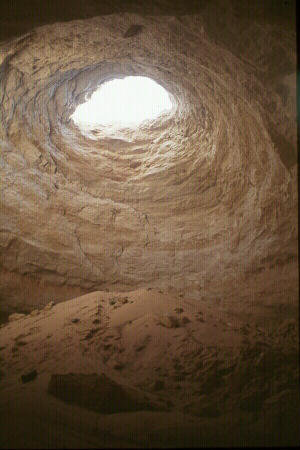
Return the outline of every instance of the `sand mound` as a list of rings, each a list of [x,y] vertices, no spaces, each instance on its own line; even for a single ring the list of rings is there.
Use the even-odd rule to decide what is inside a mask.
[[[78,448],[79,443],[86,447],[107,446],[160,446],[243,445],[263,445],[294,444],[299,437],[299,384],[297,321],[290,319],[275,327],[262,327],[232,317],[221,308],[207,303],[168,295],[160,291],[144,289],[126,293],[97,292],[49,307],[9,322],[0,328],[0,344],[2,361],[0,417],[4,424],[0,432],[1,448],[24,447],[24,435],[34,447],[56,448],[62,445],[66,448]],[[35,371],[36,375],[24,384],[20,378]],[[20,435],[14,433],[9,424],[12,420],[20,430]],[[166,317],[175,319],[165,323]]]

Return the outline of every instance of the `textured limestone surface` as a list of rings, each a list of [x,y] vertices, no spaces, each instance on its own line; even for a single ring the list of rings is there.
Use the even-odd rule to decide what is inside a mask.
[[[296,55],[295,30],[276,22],[251,21],[234,15],[230,8],[219,9],[216,17],[216,5],[209,3],[197,15],[163,16],[122,13],[42,26],[23,35],[0,42],[0,263],[2,274],[13,273],[15,277],[26,276],[66,289],[94,290],[117,286],[122,289],[150,285],[188,290],[190,296],[196,296],[207,287],[233,282],[260,271],[292,264],[294,274],[297,260]],[[99,127],[83,135],[70,118],[76,107],[105,80],[126,75],[143,75],[154,79],[170,93],[174,107],[169,114],[136,130],[115,131]],[[133,35],[128,30],[134,25],[139,25],[139,32]]]

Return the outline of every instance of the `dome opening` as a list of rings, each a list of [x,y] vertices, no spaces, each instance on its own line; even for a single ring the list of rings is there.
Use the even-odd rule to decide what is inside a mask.
[[[172,109],[172,103],[168,93],[163,87],[150,78],[142,76],[129,76],[122,79],[114,79],[100,85],[100,86],[85,103],[79,105],[71,116],[72,120],[80,129],[85,131],[93,129],[99,126],[106,126],[118,128],[136,128],[143,122],[147,120],[152,120]]]

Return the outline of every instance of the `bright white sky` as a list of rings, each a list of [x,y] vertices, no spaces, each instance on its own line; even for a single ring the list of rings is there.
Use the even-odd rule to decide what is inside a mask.
[[[91,128],[98,125],[107,125],[133,127],[138,125],[145,120],[154,119],[164,111],[166,112],[172,108],[172,104],[167,91],[153,80],[149,78],[140,76],[129,76],[122,79],[115,79],[104,83],[94,92],[89,100],[77,107],[75,111],[71,116],[75,124],[81,128]]]

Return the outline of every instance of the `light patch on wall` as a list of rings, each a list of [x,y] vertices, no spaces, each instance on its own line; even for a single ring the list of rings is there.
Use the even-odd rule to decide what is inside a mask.
[[[71,116],[75,124],[81,129],[90,130],[99,126],[110,126],[120,128],[134,128],[140,125],[143,121],[156,119],[160,115],[168,112],[173,107],[168,93],[163,87],[150,78],[141,76],[129,76],[122,79],[116,79],[103,83],[92,95],[85,103],[79,105]]]

